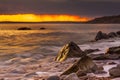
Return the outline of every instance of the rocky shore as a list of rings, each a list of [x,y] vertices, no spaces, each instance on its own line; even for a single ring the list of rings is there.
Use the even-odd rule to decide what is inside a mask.
[[[2,55],[1,53],[2,58],[1,56],[0,60],[0,80],[119,80],[120,78],[120,40],[119,36],[120,36],[119,32],[116,32],[117,36],[106,38],[101,38],[101,34],[102,36],[103,34],[101,31],[96,35],[97,39],[95,38],[96,41],[88,43],[88,44],[77,45],[75,42],[69,42],[66,44],[61,48],[56,56],[45,56],[41,54],[33,54],[29,53],[23,54],[6,54]],[[98,38],[99,36],[99,40]]]

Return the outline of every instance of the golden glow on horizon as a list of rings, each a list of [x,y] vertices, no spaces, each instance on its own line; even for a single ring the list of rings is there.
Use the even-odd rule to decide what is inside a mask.
[[[75,22],[79,21],[84,22],[89,20],[89,18],[77,16],[75,15],[45,15],[47,14],[42,15],[28,14],[16,14],[14,15],[0,15],[0,21],[5,21],[18,22],[41,22],[54,21],[75,21]]]

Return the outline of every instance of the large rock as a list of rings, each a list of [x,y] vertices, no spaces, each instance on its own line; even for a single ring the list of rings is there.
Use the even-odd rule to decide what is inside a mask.
[[[118,47],[110,47],[107,51],[106,53],[109,54],[120,54],[120,46],[116,46]]]
[[[109,72],[110,76],[115,77],[120,77],[120,66],[119,65],[116,67],[114,67],[109,70]]]
[[[55,61],[57,61],[61,62],[68,58],[76,57],[80,57],[83,56],[84,53],[83,52],[79,47],[80,46],[76,46],[78,45],[73,42],[71,42],[67,44],[63,46],[63,47],[59,52],[56,58],[55,57]]]
[[[91,58],[87,56],[84,56],[81,58],[69,68],[64,72],[60,75],[67,75],[73,73],[75,73],[79,71],[92,72],[94,72],[97,68],[96,64],[95,64]]]
[[[99,31],[96,36],[95,39],[97,41],[103,39],[108,39],[109,38],[107,34],[102,32],[103,31]]]

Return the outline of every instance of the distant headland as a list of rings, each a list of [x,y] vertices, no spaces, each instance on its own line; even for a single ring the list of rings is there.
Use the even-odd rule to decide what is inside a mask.
[[[11,23],[12,24],[17,23],[20,24],[18,23],[29,24],[35,24],[42,23],[40,24],[45,23],[59,24],[67,24],[65,23],[71,24],[69,23],[74,24],[80,24],[78,23],[85,24],[120,24],[120,15],[114,15],[112,16],[108,16],[98,17],[91,20],[85,22],[77,21],[51,21],[37,22],[19,22],[5,21],[1,21],[0,23]]]

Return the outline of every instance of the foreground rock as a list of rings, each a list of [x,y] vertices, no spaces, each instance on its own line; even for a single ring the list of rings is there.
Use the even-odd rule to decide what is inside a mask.
[[[87,72],[95,72],[97,68],[96,64],[95,64],[91,58],[87,56],[85,56],[81,58],[69,68],[67,70],[60,75],[67,75],[73,73],[78,73],[78,71]]]
[[[99,31],[96,36],[95,39],[97,41],[103,39],[108,39],[108,35],[107,34],[102,32],[103,31]]]
[[[84,55],[83,51],[78,47],[80,46],[76,46],[78,45],[73,42],[71,42],[67,44],[63,46],[63,47],[59,52],[56,58],[55,57],[55,61],[57,61],[61,62],[68,58],[76,57],[80,57]]]
[[[115,78],[116,77],[120,77],[120,64],[116,67],[114,67],[109,70],[109,72],[110,76]]]
[[[18,30],[33,30],[31,28],[25,27],[21,27],[21,28],[16,29]]]

